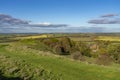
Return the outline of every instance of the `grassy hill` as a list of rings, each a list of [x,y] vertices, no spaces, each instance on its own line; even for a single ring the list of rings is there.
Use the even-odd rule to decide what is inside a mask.
[[[22,44],[18,43],[12,43],[8,45],[2,44],[0,46],[0,69],[3,73],[3,75],[9,78],[10,77],[14,77],[12,78],[18,77],[25,80],[120,80],[120,75],[119,77],[120,72],[120,68],[119,67],[109,66],[102,66],[93,64],[89,64],[86,62],[75,61],[71,59],[67,58],[63,56],[60,56],[52,54],[48,51],[49,52],[41,51],[29,48]]]

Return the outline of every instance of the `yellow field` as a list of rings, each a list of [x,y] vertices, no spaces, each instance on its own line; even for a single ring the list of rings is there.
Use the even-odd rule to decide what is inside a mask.
[[[120,41],[120,37],[116,37],[106,36],[100,36],[96,39],[94,40],[98,40],[109,41]]]
[[[93,40],[89,37],[70,37],[71,40],[76,41],[90,41]]]
[[[47,35],[35,35],[33,36],[20,37],[16,37],[15,39],[30,39],[43,38],[47,38],[49,36]]]

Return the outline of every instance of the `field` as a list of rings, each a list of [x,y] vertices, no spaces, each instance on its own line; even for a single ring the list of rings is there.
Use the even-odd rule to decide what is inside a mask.
[[[106,36],[100,36],[96,39],[94,40],[98,40],[109,41],[120,41],[120,37],[116,37]]]
[[[31,36],[27,36],[17,37],[13,39],[30,39],[33,38],[31,39],[40,38],[47,38],[49,36],[45,35],[31,35],[33,36],[29,35]]]
[[[109,66],[99,65],[92,63],[90,63],[86,61],[84,62],[70,58],[70,56],[58,55],[54,54],[50,51],[46,50],[47,51],[42,51],[38,49],[30,48],[29,49],[28,44],[31,45],[35,45],[36,41],[27,41],[28,39],[33,38],[41,38],[41,36],[36,35],[36,36],[31,35],[29,36],[20,38],[22,37],[18,36],[20,37],[13,37],[13,41],[7,42],[5,43],[3,39],[4,44],[3,44],[1,39],[0,48],[0,72],[1,70],[0,78],[4,80],[26,80],[120,80],[120,75],[119,77],[120,71],[120,65],[115,63]],[[79,39],[82,41],[88,41],[88,42],[92,41],[93,37],[87,38],[82,37],[83,39],[81,40],[80,38],[72,37],[71,36],[69,37],[75,41],[79,41]],[[101,38],[105,38],[101,40],[106,40],[106,38],[110,40],[111,37],[100,37],[99,41]],[[20,40],[24,38],[24,41],[14,41],[15,38],[20,39]],[[118,41],[119,38],[115,38],[114,40]],[[46,36],[42,36],[44,39]],[[41,46],[38,47],[41,48]],[[113,41],[112,39],[111,41]]]

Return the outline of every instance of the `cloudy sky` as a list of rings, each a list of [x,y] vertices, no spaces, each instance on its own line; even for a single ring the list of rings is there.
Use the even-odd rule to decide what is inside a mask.
[[[76,33],[81,32],[120,32],[120,0],[0,0],[0,33],[43,33],[62,32],[72,32]]]

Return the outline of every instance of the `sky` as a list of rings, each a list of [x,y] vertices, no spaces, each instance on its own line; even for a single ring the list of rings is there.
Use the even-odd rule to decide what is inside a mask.
[[[0,33],[41,33],[68,32],[74,33],[87,32],[120,32],[120,0],[0,0]]]

